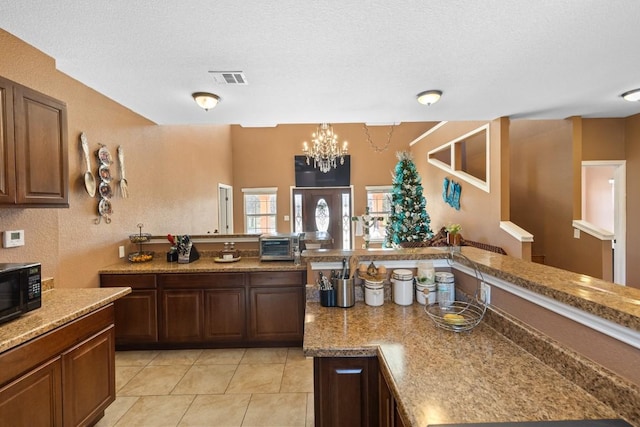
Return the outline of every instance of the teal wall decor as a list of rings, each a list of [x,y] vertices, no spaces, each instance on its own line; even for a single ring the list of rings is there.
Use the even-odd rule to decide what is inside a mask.
[[[461,185],[458,183],[445,177],[443,181],[443,191],[442,196],[444,201],[456,210],[460,210]]]

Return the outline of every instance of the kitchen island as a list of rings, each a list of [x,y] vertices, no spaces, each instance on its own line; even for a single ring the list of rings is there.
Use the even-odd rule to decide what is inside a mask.
[[[435,327],[420,305],[399,306],[387,299],[382,307],[370,307],[361,302],[348,309],[320,307],[314,285],[308,285],[304,345],[305,355],[315,357],[317,406],[330,412],[323,399],[323,390],[333,390],[331,382],[341,383],[339,370],[362,372],[361,385],[380,385],[377,395],[385,395],[383,384],[388,385],[390,399],[397,402],[398,420],[413,426],[442,423],[612,417],[623,418],[640,427],[640,391],[637,366],[640,360],[640,290],[470,247],[462,247],[462,257],[452,258],[447,248],[377,249],[348,251],[320,250],[302,252],[311,274],[338,267],[344,257],[357,257],[359,263],[385,265],[389,271],[395,268],[415,268],[419,260],[431,260],[436,268],[453,272],[456,278],[456,289],[471,296],[476,285],[476,274],[491,286],[491,302],[480,325],[470,332],[458,334]],[[379,380],[366,373],[371,357],[378,363],[381,375]],[[363,362],[341,366],[342,361],[361,358]],[[365,410],[362,419],[374,417]],[[341,402],[333,400],[332,404],[338,408]]]
[[[381,375],[378,384],[371,379],[365,392],[375,409],[385,405],[379,402],[378,388],[386,382],[397,405],[397,409],[404,426],[424,427],[430,424],[480,422],[621,418],[616,412],[513,343],[484,323],[467,333],[457,333],[437,328],[420,305],[401,306],[389,301],[378,307],[368,306],[361,302],[348,309],[322,307],[318,302],[307,302],[305,327],[304,350],[306,356],[314,357],[316,373],[324,360],[331,360],[338,371],[340,360],[347,361],[371,358],[377,359]],[[317,411],[325,406],[323,399],[336,399],[336,396],[324,396],[316,384],[315,406]],[[328,420],[329,414],[316,412],[316,419]],[[348,403],[352,412],[358,410],[355,406],[356,399]],[[343,371],[353,374],[353,364]],[[332,425],[331,421],[325,421],[322,425]],[[369,371],[368,378],[375,378]]]
[[[48,425],[61,426],[92,425],[103,416],[105,408],[115,399],[114,317],[113,302],[129,293],[132,289],[126,287],[103,289],[55,289],[44,291],[42,295],[42,307],[0,326],[0,419],[13,425]]]

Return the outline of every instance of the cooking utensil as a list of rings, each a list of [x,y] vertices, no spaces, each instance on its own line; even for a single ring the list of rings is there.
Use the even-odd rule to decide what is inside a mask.
[[[129,194],[128,189],[128,184],[125,175],[124,154],[121,146],[119,146],[117,150],[120,168],[120,186],[121,194],[123,198],[127,198]]]
[[[356,256],[351,256],[349,259],[349,269],[347,275],[349,277],[345,277],[348,278],[355,277],[355,274],[357,270],[358,261],[358,257]]]
[[[343,267],[342,270],[342,274],[340,278],[344,279],[348,277],[346,277],[347,271],[347,262],[346,258],[343,258],[342,263]]]
[[[91,171],[91,167],[90,163],[88,143],[87,139],[84,133],[81,133],[80,138],[86,164],[86,171],[84,175],[85,188],[88,194],[92,197],[94,197],[96,192],[96,180]]]

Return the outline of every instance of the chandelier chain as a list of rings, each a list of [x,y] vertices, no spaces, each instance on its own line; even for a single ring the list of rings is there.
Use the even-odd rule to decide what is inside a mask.
[[[366,124],[367,123],[363,124],[368,143],[374,151],[379,153],[383,152],[388,149],[389,145],[390,145],[393,133],[396,125],[392,124],[388,133],[388,139],[384,146],[380,147],[374,144],[370,135],[369,130]]]

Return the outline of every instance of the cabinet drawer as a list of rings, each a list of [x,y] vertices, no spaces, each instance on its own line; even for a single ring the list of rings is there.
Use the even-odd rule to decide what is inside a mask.
[[[158,283],[164,288],[191,289],[200,289],[214,287],[244,286],[244,273],[213,273],[209,274],[164,274],[158,275]]]
[[[303,286],[306,281],[304,278],[304,272],[300,271],[292,271],[290,272],[255,272],[249,273],[249,285],[284,285],[286,286],[297,285]]]
[[[101,283],[101,287],[130,287],[133,289],[156,289],[156,276],[153,274],[102,274],[100,277]]]

